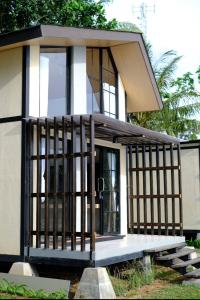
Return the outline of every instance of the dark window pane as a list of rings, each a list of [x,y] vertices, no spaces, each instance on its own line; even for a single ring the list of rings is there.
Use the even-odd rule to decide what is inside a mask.
[[[100,74],[99,53],[99,49],[94,49],[88,48],[87,51],[87,102],[87,111],[88,113],[92,113],[94,112],[99,113],[100,111]]]
[[[107,49],[104,49],[103,52],[103,69],[113,73],[115,73],[114,70],[109,54]]]
[[[109,53],[108,49],[104,49],[88,48],[87,51],[87,113],[97,113],[101,112],[108,116],[115,118],[117,117],[117,108],[116,89],[117,85],[116,78],[116,69],[113,64],[113,62],[111,58],[111,54]],[[102,96],[102,102],[103,111],[101,111],[101,102],[100,104],[101,94]],[[102,65],[99,64],[102,59]],[[101,79],[100,73],[103,77]],[[111,95],[112,99],[109,99]],[[102,82],[99,80],[102,79]]]
[[[66,74],[67,54],[65,48],[41,48],[40,59],[40,116],[55,116],[64,115],[67,113],[66,92]]]
[[[109,213],[104,213],[104,232],[107,233],[119,233],[119,223],[120,225],[119,218],[119,213],[117,212],[111,213],[107,212]]]
[[[102,69],[103,75],[103,87],[104,93],[103,91],[104,105],[104,112],[105,114],[111,116],[109,117],[116,118],[117,116],[117,111],[116,106],[117,108],[116,89],[116,75],[114,67],[111,60],[110,55],[107,49],[103,51],[103,71]]]
[[[109,171],[104,171],[104,184],[105,182],[104,187],[104,191],[111,191],[111,181],[112,183],[111,179],[112,181],[111,176],[111,172]]]

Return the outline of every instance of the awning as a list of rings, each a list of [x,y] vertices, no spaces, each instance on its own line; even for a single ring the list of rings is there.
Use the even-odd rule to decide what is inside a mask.
[[[95,138],[108,141],[115,143],[119,143],[123,145],[146,144],[153,144],[151,145],[160,144],[179,144],[181,141],[178,139],[169,135],[150,130],[145,128],[115,119],[106,116],[102,114],[93,114],[93,115],[82,115],[84,123],[88,124],[88,136],[89,136],[90,117],[92,116],[95,124],[95,131],[94,129]],[[67,122],[71,123],[71,117],[75,121],[78,126],[80,125],[80,119],[81,115],[69,115],[64,117]],[[62,124],[62,116],[55,119]],[[47,119],[51,122],[50,118]],[[40,118],[41,121],[44,118]],[[53,118],[52,121],[53,124]]]
[[[114,142],[115,143],[120,143],[125,145],[136,144],[157,144],[155,143],[162,144],[176,144],[180,143],[180,140],[174,137],[161,133],[154,131],[125,122],[114,119],[101,114],[94,114],[93,117],[96,125],[95,130],[95,138],[98,138]],[[89,119],[89,116],[85,117]]]

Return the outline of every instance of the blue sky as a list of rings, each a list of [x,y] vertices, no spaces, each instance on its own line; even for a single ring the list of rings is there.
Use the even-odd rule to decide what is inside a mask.
[[[139,25],[138,14],[136,13],[137,9],[141,3],[146,3],[150,8],[150,12],[147,13],[147,38],[153,46],[153,50],[155,57],[159,57],[159,54],[172,49],[174,50],[183,57],[179,64],[177,74],[180,75],[187,71],[194,72],[200,64],[200,0],[113,0],[113,3],[108,5],[106,10],[108,18],[115,18],[120,21],[128,21]],[[151,9],[155,3],[155,14]],[[133,5],[135,9],[133,14]]]

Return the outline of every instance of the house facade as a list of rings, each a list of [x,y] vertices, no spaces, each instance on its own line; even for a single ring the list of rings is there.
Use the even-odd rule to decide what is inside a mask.
[[[0,114],[0,138],[1,142],[0,153],[1,170],[0,191],[0,261],[15,261],[26,260],[31,262],[48,261],[60,261],[67,263],[90,264],[97,259],[97,245],[104,241],[121,240],[129,234],[162,234],[182,240],[175,235],[182,234],[183,224],[182,219],[181,184],[178,185],[178,193],[173,189],[180,176],[179,141],[172,137],[135,126],[127,123],[127,113],[158,110],[162,108],[162,103],[141,33],[115,32],[41,25],[20,31],[2,35],[0,42],[0,102],[2,108]],[[171,190],[167,190],[165,179],[161,182],[161,177],[170,176]],[[105,259],[101,258],[98,265],[105,265]],[[171,154],[169,162],[165,152],[169,150]],[[168,199],[170,199],[170,213],[168,213]],[[174,165],[174,154],[178,163]]]

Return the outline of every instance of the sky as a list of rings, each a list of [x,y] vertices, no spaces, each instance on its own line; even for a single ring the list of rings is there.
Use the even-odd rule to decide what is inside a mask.
[[[189,71],[193,73],[195,72],[200,64],[200,37],[199,33],[200,29],[200,0],[113,0],[112,4],[107,5],[106,11],[108,19],[115,18],[119,21],[131,22],[139,26],[141,23],[140,18],[139,8],[142,3],[146,4],[147,8],[146,18],[147,22],[147,29],[146,33],[147,39],[152,45],[155,58],[158,58],[161,53],[170,50],[174,50],[182,57],[177,70],[177,75],[179,76],[184,73]]]

